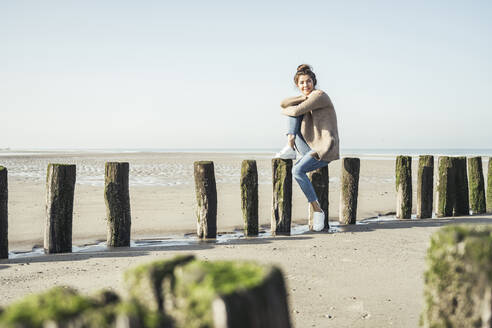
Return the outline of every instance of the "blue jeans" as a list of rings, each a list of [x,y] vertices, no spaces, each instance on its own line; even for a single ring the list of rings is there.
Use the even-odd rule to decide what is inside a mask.
[[[292,172],[293,176],[298,183],[301,189],[309,202],[317,201],[318,199],[314,189],[306,173],[328,165],[327,161],[318,160],[311,155],[315,153],[307,144],[300,131],[300,126],[303,118],[302,114],[301,116],[295,117],[288,116],[288,121],[287,134],[291,134],[295,135],[295,144],[297,149],[303,156],[294,164]]]

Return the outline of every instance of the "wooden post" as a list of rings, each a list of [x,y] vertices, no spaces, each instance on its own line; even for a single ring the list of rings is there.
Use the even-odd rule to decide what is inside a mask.
[[[6,167],[0,166],[0,259],[4,258],[8,258],[8,178],[8,171]]]
[[[341,187],[340,194],[339,222],[342,224],[355,224],[356,222],[359,178],[360,168],[360,158],[343,158],[342,161]]]
[[[420,155],[419,158],[419,163],[417,185],[417,218],[423,219],[432,217],[433,193],[433,181],[434,161],[434,157],[431,155]]]
[[[197,234],[199,238],[207,239],[210,238],[216,238],[217,232],[217,197],[216,184],[214,170],[214,163],[211,161],[198,161],[194,163],[194,169],[195,187],[197,203]]]
[[[445,217],[453,215],[453,210],[455,206],[456,196],[456,182],[455,175],[456,177],[455,169],[453,165],[453,159],[448,156],[440,156],[438,159],[438,171],[436,191],[436,217]]]
[[[484,177],[483,176],[482,161],[481,157],[472,157],[468,159],[469,190],[470,188],[470,207],[473,214],[480,214],[485,213],[486,209],[485,198]]]
[[[290,235],[291,229],[292,194],[292,170],[293,164],[291,159],[284,159],[274,158],[272,161],[273,196],[272,205],[271,230],[273,235]]]
[[[465,155],[460,157],[453,157],[453,166],[455,167],[456,199],[454,209],[454,216],[461,216],[470,214],[469,200],[469,191],[467,173],[467,165]]]
[[[324,230],[326,231],[329,230],[329,171],[328,166],[326,166],[313,171],[309,175],[310,179],[315,191],[322,209],[325,214]],[[309,229],[313,231],[313,211],[311,206],[309,206]]]
[[[129,163],[125,162],[120,163],[116,162],[107,162],[105,165],[105,183],[104,196],[106,205],[107,223],[107,246],[114,247],[130,247],[131,220],[129,186]]]
[[[397,196],[396,217],[400,219],[410,219],[412,211],[412,186],[411,163],[412,159],[411,156],[397,156],[396,163],[396,188]]]
[[[213,327],[220,328],[260,327],[277,328],[290,328],[289,304],[286,289],[286,284],[281,271],[275,267],[265,268],[266,273],[264,278],[253,287],[243,287],[237,291],[222,295],[214,299],[212,306]]]
[[[244,236],[258,236],[258,178],[256,160],[245,160],[242,162],[240,183],[241,191],[241,203],[244,225]]]
[[[488,172],[487,177],[488,175],[487,182],[487,197],[486,202],[487,212],[492,213],[492,157],[489,157],[488,162]]]
[[[425,281],[423,290],[424,308],[420,317],[420,327],[491,327],[490,315],[492,282],[492,267],[489,262],[492,257],[491,239],[492,231],[489,225],[449,225],[440,229],[432,235],[426,258],[427,269],[423,275]]]
[[[45,253],[60,253],[72,251],[72,226],[73,212],[74,192],[76,177],[76,166],[67,164],[49,164],[47,170],[47,191],[46,214],[46,218],[44,242],[44,247]]]

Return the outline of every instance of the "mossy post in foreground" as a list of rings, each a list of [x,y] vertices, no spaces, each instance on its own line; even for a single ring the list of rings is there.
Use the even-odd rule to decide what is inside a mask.
[[[313,171],[309,175],[310,179],[316,193],[319,202],[322,209],[325,214],[324,230],[329,230],[329,171],[328,166],[326,166]],[[311,206],[309,206],[309,229],[313,231],[313,211]]]
[[[27,327],[42,328],[70,327],[75,328],[108,328],[112,327],[125,328],[148,327],[169,327],[169,323],[160,315],[142,307],[135,302],[124,301],[114,292],[107,290],[102,290],[91,296],[86,296],[78,293],[75,289],[65,286],[57,286],[41,293],[27,296],[20,300],[8,306],[0,315],[0,327],[9,328]]]
[[[240,183],[241,191],[241,205],[244,223],[244,232],[245,236],[258,236],[258,177],[256,161],[254,160],[245,160],[242,162]]]
[[[199,238],[207,239],[210,238],[216,238],[217,232],[217,197],[216,184],[214,170],[214,163],[211,161],[198,161],[194,163],[194,171],[195,187],[197,203],[197,234]]]
[[[417,184],[417,218],[423,219],[432,217],[433,193],[433,183],[434,161],[434,157],[431,155],[420,155],[419,158],[419,162]]]
[[[124,278],[126,294],[124,298],[109,290],[102,290],[91,296],[81,295],[73,288],[59,286],[38,294],[30,295],[0,310],[0,327],[40,327],[66,327],[105,328],[116,327],[121,328],[164,327],[187,328],[198,327],[209,328],[229,327],[239,328],[254,327],[287,328],[291,327],[285,281],[281,270],[275,266],[263,265],[247,261],[218,261],[212,262],[195,260],[192,255],[183,255],[138,266],[125,272]]]
[[[174,320],[176,327],[232,327],[237,328],[256,327],[287,328],[291,327],[289,315],[286,287],[282,273],[277,267],[260,265],[253,262],[233,261],[221,261],[209,262],[196,260],[180,266],[175,269],[171,288],[166,287],[171,285],[164,280],[163,287],[164,312]]]
[[[131,218],[129,188],[129,163],[125,162],[107,162],[105,165],[105,183],[104,196],[106,205],[107,223],[107,245],[113,247],[126,247],[130,246]]]
[[[453,216],[453,211],[455,206],[456,196],[456,188],[455,169],[453,165],[453,159],[448,156],[440,156],[438,159],[438,171],[436,191],[436,217],[444,217]]]
[[[397,198],[396,213],[396,217],[400,219],[410,219],[412,211],[412,170],[411,166],[412,160],[411,156],[397,156],[395,172],[396,176],[396,186]]]
[[[469,192],[470,202],[470,208],[473,214],[481,214],[485,213],[486,209],[485,190],[483,173],[482,164],[482,157],[472,157],[468,159]]]
[[[231,278],[233,284],[237,284],[236,290],[226,291],[224,287],[220,286],[215,287],[217,290],[224,289],[225,293],[215,298],[212,303],[212,308],[214,327],[242,328],[255,327],[287,328],[291,327],[286,288],[283,276],[281,270],[276,267],[264,267],[259,271],[260,267],[253,263],[229,262],[221,262],[227,266],[231,266],[236,272]],[[227,280],[223,280],[222,283],[230,284]],[[235,276],[244,275],[238,280]],[[229,278],[226,275],[222,274],[224,278]],[[221,264],[219,261],[216,266]]]
[[[4,258],[8,258],[8,171],[6,167],[0,166],[0,259]]]
[[[342,172],[341,177],[340,204],[339,205],[339,222],[342,224],[356,224],[359,179],[360,167],[360,158],[342,158],[341,168]]]
[[[467,165],[465,156],[458,157],[453,157],[453,165],[455,169],[456,199],[454,209],[454,216],[458,216],[469,215],[470,208],[469,205],[469,191],[467,173]]]
[[[466,226],[449,226],[441,229],[432,236],[431,243],[427,253],[427,270],[424,275],[424,308],[421,318],[421,326],[428,328],[433,327],[491,327],[492,287],[492,228],[487,226]]]
[[[46,253],[60,253],[72,251],[72,226],[73,214],[74,192],[76,177],[76,166],[68,164],[49,164],[47,170],[47,189],[46,216],[44,240],[44,249]]]
[[[488,175],[487,182],[487,196],[486,203],[487,211],[488,213],[492,213],[492,157],[489,157],[488,162],[488,170],[487,177]]]
[[[293,163],[291,159],[286,159],[274,158],[272,161],[272,172],[273,196],[272,205],[271,228],[272,235],[290,235],[291,231],[292,192],[292,171]]]

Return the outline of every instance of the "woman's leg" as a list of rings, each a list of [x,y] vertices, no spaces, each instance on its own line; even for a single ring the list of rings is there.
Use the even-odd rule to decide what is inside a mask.
[[[300,133],[300,127],[303,117],[303,115],[295,117],[293,116],[287,116],[287,135],[292,134],[290,135],[295,135],[299,133]]]
[[[317,197],[314,189],[308,177],[307,176],[307,172],[309,172],[328,165],[328,162],[322,161],[312,157],[313,151],[308,151],[300,160],[296,162],[292,170],[293,176],[298,183],[301,189],[310,203],[317,202]]]
[[[295,146],[296,135],[300,134],[300,126],[302,121],[303,115],[295,117],[291,116],[287,116],[287,127],[288,145],[292,148],[296,147]]]
[[[296,148],[300,154],[304,155],[308,153],[311,149],[307,144],[304,139],[300,131],[300,128],[303,117],[303,115],[295,117],[288,116],[287,121],[288,125],[287,127],[288,143],[291,148]]]
[[[296,136],[295,140],[295,144],[297,149],[299,153],[303,155],[303,156],[307,154],[311,151],[311,149],[307,144],[301,133],[299,132]]]

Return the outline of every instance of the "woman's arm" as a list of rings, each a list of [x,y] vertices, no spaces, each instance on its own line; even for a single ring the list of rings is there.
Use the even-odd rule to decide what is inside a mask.
[[[327,94],[320,90],[315,90],[308,96],[306,100],[302,102],[297,105],[293,105],[286,107],[282,109],[282,114],[289,116],[299,116],[304,114],[310,111],[325,107],[330,105],[330,100]]]
[[[307,99],[307,97],[303,95],[301,95],[299,96],[286,98],[281,102],[281,106],[282,108],[286,108],[290,106],[294,106],[299,104],[305,100]]]

